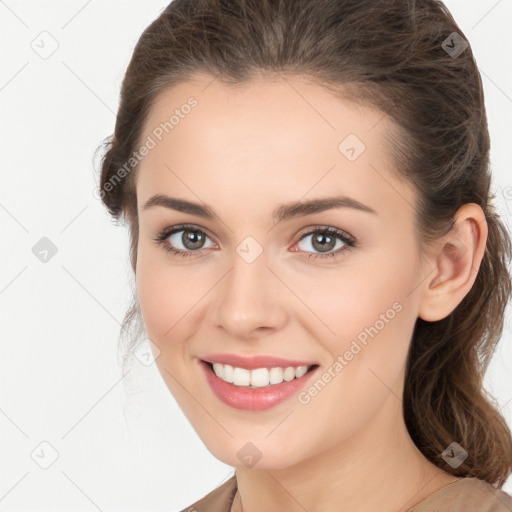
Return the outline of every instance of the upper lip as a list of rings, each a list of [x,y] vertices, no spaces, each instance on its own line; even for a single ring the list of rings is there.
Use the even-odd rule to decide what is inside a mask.
[[[232,366],[246,369],[250,369],[274,367],[285,367],[311,366],[315,364],[314,362],[301,360],[291,360],[268,355],[263,355],[243,356],[235,354],[223,353],[225,354],[210,354],[201,359],[207,362],[214,363],[227,364]]]

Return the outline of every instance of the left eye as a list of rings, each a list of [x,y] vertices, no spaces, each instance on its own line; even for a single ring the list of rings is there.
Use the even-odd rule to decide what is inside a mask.
[[[319,251],[319,253],[311,253],[308,257],[319,258],[333,256],[351,248],[355,246],[355,240],[347,234],[339,230],[332,228],[321,228],[304,234],[300,239],[298,243],[299,244],[311,236],[311,240],[306,244],[305,252],[310,252],[306,249],[311,246],[315,251]],[[336,251],[332,252],[336,247],[338,241],[339,243]]]

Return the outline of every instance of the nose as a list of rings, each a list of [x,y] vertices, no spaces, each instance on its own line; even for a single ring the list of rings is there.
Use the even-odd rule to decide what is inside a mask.
[[[286,323],[288,316],[284,302],[283,285],[273,272],[269,269],[267,259],[264,251],[256,260],[249,263],[235,252],[232,268],[222,281],[216,288],[214,320],[218,327],[222,328],[229,334],[232,339],[247,340],[252,339],[265,332],[269,333],[282,328]]]

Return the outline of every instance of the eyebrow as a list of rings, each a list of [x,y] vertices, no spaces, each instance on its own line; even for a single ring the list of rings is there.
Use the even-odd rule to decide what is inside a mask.
[[[280,205],[274,210],[272,217],[275,223],[295,218],[301,217],[317,213],[336,208],[349,208],[377,215],[376,211],[354,199],[344,196],[335,196],[303,201],[292,202]],[[145,210],[158,206],[209,219],[217,217],[213,210],[210,206],[168,196],[159,194],[153,196],[144,204],[142,209]]]

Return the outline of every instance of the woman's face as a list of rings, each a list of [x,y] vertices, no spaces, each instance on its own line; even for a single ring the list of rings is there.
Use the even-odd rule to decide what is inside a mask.
[[[212,79],[199,77],[164,92],[152,108],[140,140],[146,147],[137,173],[137,196],[140,231],[136,272],[138,295],[147,332],[155,347],[156,362],[166,384],[205,445],[219,459],[235,467],[258,463],[259,468],[284,468],[301,461],[368,436],[385,443],[401,420],[402,390],[407,352],[420,305],[420,285],[424,280],[413,225],[414,190],[392,176],[390,159],[383,144],[383,135],[393,127],[383,113],[337,99],[321,87],[298,77],[279,81],[257,80],[236,89]],[[275,367],[314,366],[304,376],[290,380],[297,373]],[[216,376],[205,362],[216,359],[229,383]],[[271,361],[263,358],[281,358],[289,361]],[[223,361],[238,369],[221,366]]]

